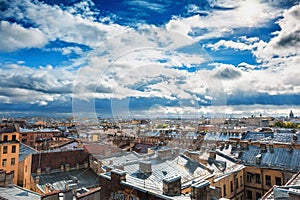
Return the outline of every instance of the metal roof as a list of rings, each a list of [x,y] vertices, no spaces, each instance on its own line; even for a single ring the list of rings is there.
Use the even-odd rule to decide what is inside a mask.
[[[258,165],[262,167],[275,168],[292,171],[293,172],[298,172],[300,169],[300,150],[298,149],[282,148],[276,148],[274,147],[272,152],[268,147],[266,152],[261,151],[260,147],[256,146],[250,146],[249,145],[248,150],[242,150],[242,152],[239,158],[241,159],[244,164],[253,165]],[[261,154],[261,159],[260,164],[256,164],[256,156],[258,155]]]
[[[83,188],[81,187],[90,188],[98,186],[99,186],[99,180],[98,176],[92,169],[88,168],[83,168],[79,169],[75,169],[67,171],[59,172],[51,172],[47,174],[43,174],[39,175],[40,179],[40,183],[38,185],[44,192],[46,188],[46,184],[50,184],[50,188],[52,188],[52,190],[59,190],[63,191],[67,189],[68,188]],[[37,174],[32,175],[34,179],[37,177]]]
[[[39,200],[41,199],[41,195],[32,191],[28,190],[25,189],[18,186],[13,185],[13,186],[4,187],[0,187],[0,199],[4,198],[5,199],[9,199],[27,200]]]
[[[26,145],[22,143],[20,143],[19,156],[19,162],[23,161],[28,155],[35,153],[39,152],[38,151],[29,146]]]

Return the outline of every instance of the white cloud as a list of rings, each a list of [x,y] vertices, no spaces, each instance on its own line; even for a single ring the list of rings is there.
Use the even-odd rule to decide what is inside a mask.
[[[265,25],[269,20],[274,18],[279,15],[282,10],[273,7],[269,4],[256,0],[251,1],[238,1],[228,6],[230,7],[234,7],[233,9],[217,10],[213,10],[209,12],[207,16],[195,15],[187,18],[177,17],[170,20],[166,25],[167,30],[173,30],[181,33],[184,35],[188,35],[192,36],[198,40],[229,35],[235,28],[254,27],[261,27]],[[217,5],[222,2],[218,2],[216,3],[211,2],[212,5]],[[194,5],[192,10],[197,10]],[[202,28],[204,30],[199,32]]]
[[[44,34],[38,29],[36,28],[25,28],[18,24],[5,21],[1,21],[0,24],[0,51],[4,52],[8,52],[17,50],[23,48],[35,48],[33,47],[39,48],[43,47],[48,41]]]
[[[93,16],[93,12],[89,10],[91,3],[83,2],[75,5],[73,9],[68,9],[64,10],[60,7],[56,5],[51,6],[39,1],[32,2],[29,0],[23,1],[16,1],[10,4],[11,8],[6,10],[3,15],[8,18],[14,17],[21,21],[32,24],[40,30],[45,35],[48,40],[53,41],[57,39],[67,42],[82,44],[92,47],[96,47],[100,43],[106,39],[122,33],[127,29],[127,27],[123,27],[116,24],[105,24],[97,22]],[[80,14],[75,10],[81,9]]]
[[[278,21],[279,27],[280,25],[281,30],[274,33],[275,36],[266,44],[258,47],[257,51],[254,52],[254,55],[266,65],[269,66],[277,66],[283,63],[289,63],[290,57],[299,57],[300,53],[300,26],[299,21],[300,13],[299,15],[300,9],[300,5],[297,5],[287,10],[283,14],[283,18]]]
[[[2,77],[0,81],[0,94],[2,101],[0,102],[19,103],[25,103],[23,102],[34,104],[45,105],[49,102],[56,101],[63,101],[71,97],[72,89],[72,82],[74,78],[75,73],[66,70],[61,68],[54,68],[51,66],[41,67],[36,69],[25,66],[13,64],[4,66],[0,70],[0,76]]]
[[[209,48],[211,48],[214,50],[219,50],[220,48],[224,48],[226,49],[231,48],[237,50],[247,50],[252,51],[259,47],[264,45],[266,44],[264,41],[260,40],[256,37],[249,38],[245,37],[243,37],[239,39],[241,40],[236,41],[228,40],[220,40],[216,43],[215,44],[211,44],[205,45]]]

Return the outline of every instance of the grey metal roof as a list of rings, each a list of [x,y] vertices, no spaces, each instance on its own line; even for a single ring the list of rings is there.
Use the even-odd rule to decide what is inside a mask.
[[[4,187],[0,187],[0,199],[4,198],[10,200],[39,200],[41,199],[41,195],[32,191],[28,190],[25,189],[14,185],[15,186]]]
[[[42,174],[38,177],[40,177],[40,182],[38,185],[41,189],[45,191],[46,185],[46,184],[50,184],[50,187],[55,190],[60,190],[65,191],[66,187],[73,188],[83,188],[81,187],[90,188],[98,186],[99,186],[99,180],[98,176],[92,169],[88,168],[83,168],[79,169],[75,169],[67,171],[61,172],[54,172],[46,174]],[[34,178],[38,175],[34,174],[33,173],[33,178]]]
[[[19,156],[19,162],[23,161],[28,155],[35,153],[39,152],[38,151],[29,146],[26,145],[22,143],[20,143]]]
[[[195,178],[206,175],[208,175],[207,170],[203,169],[200,163],[194,161],[182,155],[177,157],[169,160],[162,161],[158,159],[151,159],[152,167],[152,173],[147,175],[142,173],[139,169],[139,163],[136,163],[125,165],[124,168],[128,175],[127,182],[134,184],[132,185],[137,185],[142,186],[149,190],[156,191],[161,191],[162,189],[163,179],[170,177],[177,176],[181,176],[181,180],[183,183]]]
[[[274,149],[272,153],[268,147],[266,152],[262,152],[259,147],[255,146],[249,146],[248,150],[243,150],[241,155],[240,158],[244,164],[253,165],[257,165],[256,162],[256,156],[260,154],[261,154],[261,162],[260,166],[264,167],[277,168],[290,171],[297,172],[300,170],[300,150],[298,149],[294,149],[290,150],[287,148],[274,148]]]
[[[226,133],[227,134],[223,133],[216,132],[210,133],[211,132],[205,134],[207,135],[204,136],[204,140],[220,141],[227,141],[231,138],[239,138],[240,140],[241,136],[240,134],[230,133],[232,134]]]
[[[247,132],[244,137],[241,138],[247,140],[251,139],[251,141],[269,141],[286,143],[290,143],[292,140],[293,136],[295,133],[288,131],[285,132],[282,130],[283,131],[271,133],[267,132],[266,133],[262,132]],[[296,133],[296,136],[299,138],[296,142],[295,140],[296,143],[300,143],[300,133]]]

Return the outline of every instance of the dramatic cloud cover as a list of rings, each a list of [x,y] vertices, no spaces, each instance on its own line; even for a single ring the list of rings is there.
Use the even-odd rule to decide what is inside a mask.
[[[154,117],[179,116],[184,117],[198,117],[204,114],[209,116],[230,114],[243,115],[262,113],[266,115],[287,115],[290,109],[300,112],[300,49],[300,1],[267,1],[251,0],[243,1],[221,0],[193,1],[149,0],[141,1],[131,0],[105,1],[95,0],[79,1],[42,1],[24,0],[8,1],[0,0],[1,15],[0,20],[0,112],[5,113],[76,113],[89,113],[93,116]]]

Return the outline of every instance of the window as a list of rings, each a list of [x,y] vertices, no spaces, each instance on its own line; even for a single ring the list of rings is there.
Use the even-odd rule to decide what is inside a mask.
[[[12,141],[16,141],[16,135],[12,135]]]
[[[11,158],[11,165],[14,166],[15,164],[15,158]]]
[[[25,165],[25,172],[27,172],[27,165]]]
[[[260,179],[260,174],[255,174],[255,183],[259,183],[258,184],[261,182]]]
[[[4,135],[4,142],[7,142],[8,140],[8,135]]]
[[[279,177],[275,177],[275,184],[277,185],[281,185],[282,183],[281,182],[281,178]]]
[[[3,159],[2,162],[2,167],[6,167],[7,163],[7,159]]]
[[[239,185],[238,184],[238,178],[235,178],[235,189],[238,189]]]
[[[3,154],[7,154],[8,148],[8,146],[3,146]]]
[[[252,177],[251,173],[247,172],[246,177],[247,182],[252,182]]]
[[[241,175],[240,177],[240,186],[244,185],[243,184],[243,180]]]
[[[12,147],[11,153],[16,153],[16,146],[14,144]]]
[[[257,192],[256,195],[256,199],[260,199],[261,197],[261,193]]]
[[[232,193],[233,191],[233,183],[234,182],[230,181],[230,189]]]
[[[22,143],[26,143],[27,141],[27,139],[22,139]]]
[[[24,137],[26,137],[28,135],[25,133],[21,135]]]
[[[224,198],[227,194],[226,193],[226,185],[223,185],[223,196]]]
[[[33,140],[34,138],[32,134],[30,137],[30,140]]]
[[[271,186],[271,176],[267,175],[265,176],[266,180],[266,184],[267,186]]]
[[[250,200],[252,200],[252,191],[247,190],[246,193],[247,197],[246,198]]]

